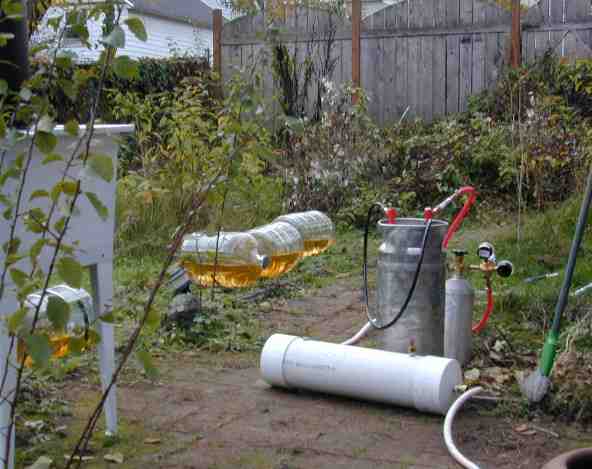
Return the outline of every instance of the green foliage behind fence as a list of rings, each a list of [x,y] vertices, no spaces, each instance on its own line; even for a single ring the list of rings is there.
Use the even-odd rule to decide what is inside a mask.
[[[137,77],[130,79],[122,79],[110,71],[105,84],[105,89],[113,91],[103,95],[99,108],[99,119],[105,122],[117,122],[113,107],[112,95],[116,92],[134,92],[142,97],[163,92],[172,92],[186,78],[197,77],[210,84],[210,67],[207,59],[199,57],[174,57],[165,59],[142,58],[138,60],[139,72]],[[59,80],[53,83],[50,90],[51,99],[57,114],[54,118],[57,122],[63,123],[71,119],[84,123],[88,121],[91,99],[98,82],[99,65],[95,64],[76,65],[69,69],[62,71]],[[89,77],[86,88],[78,93],[72,87],[73,78],[78,75],[85,75]]]

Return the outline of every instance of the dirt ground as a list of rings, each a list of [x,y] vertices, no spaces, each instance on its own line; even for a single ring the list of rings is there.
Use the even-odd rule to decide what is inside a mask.
[[[118,390],[120,415],[132,427],[141,425],[145,435],[161,438],[162,442],[151,454],[126,455],[126,467],[195,468],[259,468],[282,469],[311,468],[458,468],[447,453],[442,436],[443,418],[400,408],[305,392],[291,392],[269,388],[260,380],[256,356],[213,354],[195,352],[165,359],[158,368],[168,371],[158,384],[121,385]],[[464,453],[486,468],[540,468],[544,462],[566,449],[583,444],[577,430],[548,421],[536,422],[538,429],[519,433],[515,428],[526,422],[484,415],[482,410],[493,404],[477,403],[462,413],[455,423],[455,438]],[[359,291],[351,286],[351,280],[342,279],[335,285],[317,292],[314,297],[273,303],[272,310],[264,313],[267,330],[301,334],[336,341],[347,337],[359,327],[362,321],[359,305]]]

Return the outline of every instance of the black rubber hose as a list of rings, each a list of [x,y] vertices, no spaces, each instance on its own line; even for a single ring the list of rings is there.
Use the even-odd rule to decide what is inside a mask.
[[[420,256],[417,265],[410,289],[400,310],[391,321],[383,325],[377,324],[376,319],[371,317],[370,313],[368,287],[368,269],[367,262],[369,229],[373,213],[376,208],[380,208],[383,213],[385,208],[380,203],[375,203],[370,207],[368,211],[364,235],[363,258],[363,294],[369,323],[376,329],[383,330],[392,327],[399,320],[406,310],[415,290],[425,255],[425,250],[429,237],[432,220],[427,221],[422,240]]]

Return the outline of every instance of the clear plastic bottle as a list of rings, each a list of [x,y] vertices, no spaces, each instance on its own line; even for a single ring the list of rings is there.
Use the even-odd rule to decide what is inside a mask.
[[[277,277],[293,269],[301,257],[304,250],[304,243],[299,231],[295,227],[288,223],[282,222],[275,222],[250,230],[247,233],[251,235],[257,240],[260,253],[267,255],[270,259],[270,264],[261,272],[261,276],[269,278]]]
[[[180,263],[186,271],[191,280],[203,286],[209,286],[215,283],[228,288],[246,287],[254,284],[261,275],[262,270],[268,266],[270,260],[268,256],[259,253],[257,240],[251,234],[236,232],[220,232],[219,240],[217,235],[209,236],[203,233],[194,233],[186,236],[183,240]]]
[[[335,243],[335,226],[329,217],[320,211],[307,211],[283,215],[275,219],[275,222],[281,221],[286,222],[297,228],[303,238],[304,246],[303,257],[319,254]]]
[[[71,349],[71,339],[76,336],[85,337],[83,347],[90,347],[96,343],[97,339],[96,334],[85,334],[81,331],[92,327],[97,318],[90,294],[83,289],[75,289],[65,285],[59,285],[48,289],[39,310],[39,319],[37,324],[39,329],[49,329],[50,324],[47,315],[47,307],[50,296],[59,297],[70,306],[70,316],[64,332],[49,331],[49,339],[52,350],[52,357],[57,358],[63,357],[69,354]],[[41,299],[41,291],[28,295],[26,302],[28,310],[25,320],[26,326],[30,328],[33,322],[36,309]],[[21,360],[27,350],[24,342],[19,341],[17,348],[17,355]],[[25,365],[30,367],[33,363],[30,356],[25,360]]]

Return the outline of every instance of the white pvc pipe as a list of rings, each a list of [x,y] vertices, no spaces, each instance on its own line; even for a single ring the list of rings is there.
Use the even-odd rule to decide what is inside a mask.
[[[368,321],[362,328],[354,336],[347,340],[341,343],[341,345],[353,345],[357,344],[360,340],[366,336],[369,331],[373,328],[372,324]]]
[[[274,386],[303,389],[416,408],[418,410],[444,415],[452,403],[454,396],[454,388],[462,382],[461,368],[457,361],[440,357],[426,356],[418,356],[316,341],[282,334],[274,334],[266,342],[261,355],[261,372],[264,380]]]
[[[449,409],[446,415],[444,425],[444,431],[443,429],[445,443],[448,450],[452,457],[462,466],[467,469],[480,469],[479,466],[468,459],[458,450],[454,443],[452,435],[452,426],[455,416],[458,411],[464,404],[467,401],[473,396],[481,392],[484,389],[481,387],[476,387],[469,390],[460,396]]]

